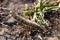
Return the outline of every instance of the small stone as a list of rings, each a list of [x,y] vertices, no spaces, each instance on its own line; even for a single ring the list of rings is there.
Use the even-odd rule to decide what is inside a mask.
[[[19,37],[19,34],[16,34],[16,37]]]
[[[6,34],[4,36],[8,38],[10,38],[10,35]]]
[[[16,39],[18,40],[22,40],[22,38],[20,37],[18,38]]]
[[[59,39],[55,36],[51,37],[47,37],[44,39],[49,40],[57,40]]]
[[[11,39],[6,39],[9,40],[13,40]]]
[[[28,35],[27,40],[32,40],[32,38],[33,37],[29,36]]]
[[[7,39],[3,36],[0,36],[0,40],[5,40]]]
[[[14,40],[16,39],[16,36],[12,36],[10,37]]]
[[[0,27],[0,35],[3,35],[4,33],[4,29],[1,29]]]

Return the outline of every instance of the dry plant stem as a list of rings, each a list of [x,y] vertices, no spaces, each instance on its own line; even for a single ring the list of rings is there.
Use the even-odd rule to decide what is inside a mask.
[[[21,16],[17,15],[19,14],[13,13],[13,15],[12,15],[15,19],[21,23],[31,26],[41,29],[43,29],[41,25],[31,21],[26,19]]]
[[[0,9],[6,10],[10,11],[10,8],[8,8],[0,7]]]

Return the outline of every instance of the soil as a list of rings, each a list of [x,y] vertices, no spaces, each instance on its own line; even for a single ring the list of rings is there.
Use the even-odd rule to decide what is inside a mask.
[[[58,33],[58,32],[60,32],[60,21],[59,20],[60,20],[60,10],[55,11],[55,10],[52,10],[45,13],[44,18],[49,21],[48,22],[51,24],[49,26],[48,28],[46,28],[48,30],[47,32],[43,33],[45,31],[41,29],[41,30],[36,31],[36,30],[29,28],[30,26],[29,25],[26,25],[22,23],[18,23],[17,20],[11,17],[11,15],[10,15],[11,13],[13,13],[13,11],[17,13],[22,16],[22,11],[25,8],[25,4],[28,4],[29,7],[32,7],[34,2],[34,3],[36,0],[0,0],[0,3],[2,3],[0,4],[0,7],[6,7],[6,8],[10,8],[10,11],[7,10],[0,9],[0,40],[58,40],[57,36],[59,36],[59,35],[57,35],[57,33],[60,34],[60,33]],[[10,22],[12,21],[15,21],[13,23],[6,23],[7,20],[9,22],[8,19],[10,19]],[[58,31],[57,33],[53,33],[53,30],[54,32]],[[5,24],[7,24],[6,26]],[[27,28],[29,28],[28,30]],[[40,31],[38,32],[38,31]],[[49,32],[51,32],[49,33]],[[9,14],[10,13],[10,14]],[[13,19],[13,20],[12,19]],[[5,22],[5,23],[4,22]],[[4,24],[3,23],[4,23]],[[51,28],[51,29],[50,29]],[[57,36],[56,35],[57,35]]]

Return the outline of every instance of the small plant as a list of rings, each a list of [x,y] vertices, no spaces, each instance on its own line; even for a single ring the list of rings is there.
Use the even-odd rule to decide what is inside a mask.
[[[55,5],[55,2],[48,2],[48,1],[44,1],[44,0],[38,0],[39,2],[38,3],[34,3],[34,8],[32,9],[32,11],[31,10],[29,10],[29,8],[27,7],[25,8],[25,10],[23,11],[24,14],[28,14],[31,15],[31,13],[33,11],[34,14],[33,14],[33,18],[32,21],[34,21],[37,20],[39,24],[42,24],[43,26],[48,26],[48,24],[47,21],[45,21],[45,19],[44,19],[44,13],[47,12],[48,10],[58,10],[60,7]],[[31,12],[30,11],[31,11]]]
[[[39,1],[39,3],[35,4],[35,9],[34,10],[36,11],[34,12],[33,20],[37,19],[36,20],[41,22],[39,22],[41,24],[45,26],[48,26],[48,23],[45,21],[45,19],[44,19],[44,13],[47,12],[47,10],[56,10],[59,9],[60,7],[57,6],[55,6],[55,4],[54,4],[55,2],[48,2],[43,0],[38,0]],[[37,20],[38,19],[38,20]]]
[[[34,9],[29,9],[28,5],[26,3],[25,6],[25,10],[24,8],[23,13],[24,17],[32,16],[34,12]]]

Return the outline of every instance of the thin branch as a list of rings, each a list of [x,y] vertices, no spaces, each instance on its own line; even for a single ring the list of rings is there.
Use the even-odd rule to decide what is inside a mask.
[[[41,29],[43,29],[43,27],[39,24],[38,24],[35,22],[33,22],[24,18],[23,17],[18,15],[19,14],[13,13],[12,15],[15,19],[21,23],[28,25]]]

